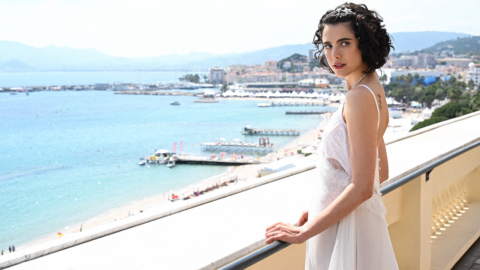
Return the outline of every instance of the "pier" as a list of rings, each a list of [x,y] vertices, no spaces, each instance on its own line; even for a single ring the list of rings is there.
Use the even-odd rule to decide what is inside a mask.
[[[269,138],[263,138],[263,137],[259,139],[259,143],[257,144],[245,142],[240,142],[240,140],[236,139],[232,142],[227,142],[224,138],[220,139],[220,141],[212,143],[202,143],[201,147],[203,151],[223,152],[244,153],[269,153],[275,151],[274,149],[273,142],[272,145],[269,141]]]
[[[298,101],[293,102],[283,101],[278,101],[276,102],[271,102],[272,106],[325,106],[325,102],[323,101],[302,101],[296,102]]]
[[[305,115],[318,114],[322,114],[330,112],[328,111],[286,111],[286,114],[289,115]]]
[[[209,165],[232,166],[237,166],[244,165],[255,164],[266,163],[258,160],[251,158],[247,158],[227,157],[214,157],[216,156],[208,157],[201,156],[179,155],[176,164],[188,164]]]
[[[210,99],[200,99],[193,102],[196,103],[216,103],[220,102],[218,100]]]
[[[298,136],[300,135],[300,131],[295,129],[262,129],[250,128],[250,126],[246,126],[242,132],[243,135],[264,135],[285,136]]]

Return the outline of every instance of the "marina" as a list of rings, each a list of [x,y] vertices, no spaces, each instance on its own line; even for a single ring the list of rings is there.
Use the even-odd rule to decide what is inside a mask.
[[[306,115],[319,114],[323,114],[328,112],[330,111],[286,111],[286,114],[289,115]]]
[[[243,129],[242,134],[245,135],[264,135],[285,136],[298,136],[300,135],[300,131],[296,129],[260,129],[252,128],[248,125]]]

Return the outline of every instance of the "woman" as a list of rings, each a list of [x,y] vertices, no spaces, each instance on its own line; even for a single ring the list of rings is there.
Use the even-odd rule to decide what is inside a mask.
[[[345,79],[348,90],[345,101],[333,115],[324,132],[317,165],[320,177],[316,184],[308,211],[303,212],[296,226],[282,223],[276,223],[266,229],[266,244],[279,240],[297,244],[307,241],[306,269],[385,270],[398,269],[384,217],[386,210],[381,200],[380,183],[388,179],[388,163],[383,135],[388,125],[389,117],[383,88],[375,71],[384,65],[392,47],[390,36],[382,24],[383,20],[376,12],[368,9],[366,5],[358,5],[351,3],[347,3],[327,12],[320,21],[319,27],[315,34],[314,43],[318,49],[316,56],[322,66],[338,76]]]

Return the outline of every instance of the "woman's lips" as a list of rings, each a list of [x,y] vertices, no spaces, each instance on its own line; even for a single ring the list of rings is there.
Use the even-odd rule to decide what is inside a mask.
[[[334,68],[338,70],[343,68],[346,64],[334,64]]]

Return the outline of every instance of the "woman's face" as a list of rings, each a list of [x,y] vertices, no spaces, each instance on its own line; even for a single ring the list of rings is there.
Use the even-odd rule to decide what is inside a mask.
[[[339,77],[343,78],[358,70],[363,71],[364,70],[361,51],[358,48],[358,40],[351,29],[344,23],[340,23],[335,25],[326,25],[323,31],[322,40],[323,38],[324,51],[326,58],[330,67],[335,73]]]

